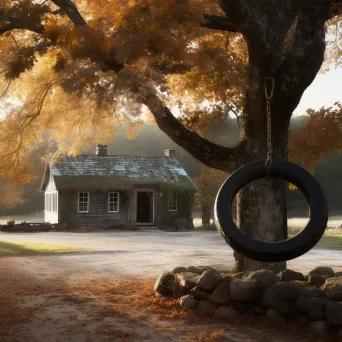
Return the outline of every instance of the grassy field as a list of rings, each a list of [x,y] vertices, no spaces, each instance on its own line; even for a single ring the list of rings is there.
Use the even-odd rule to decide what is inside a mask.
[[[342,235],[332,235],[328,234],[323,236],[316,246],[317,248],[321,248],[335,250],[342,250]]]
[[[33,243],[25,242],[17,243],[19,242],[0,241],[0,255],[28,255],[44,253],[64,253],[79,252],[84,251],[80,248],[75,246],[65,245],[48,244],[40,243]]]
[[[316,248],[320,248],[334,250],[342,250],[342,229],[336,229],[332,228],[326,230],[324,235],[318,243],[317,242]],[[296,219],[289,222],[290,223],[288,228],[289,234],[289,238],[299,233],[304,227],[308,220],[309,219]],[[195,228],[199,230],[211,230],[215,231],[216,229],[215,225],[212,222],[212,225],[206,229],[202,228],[200,220],[196,222]],[[340,225],[334,225],[339,226]]]

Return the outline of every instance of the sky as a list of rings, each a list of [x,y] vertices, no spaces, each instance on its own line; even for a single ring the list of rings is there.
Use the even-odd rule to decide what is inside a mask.
[[[310,86],[306,89],[298,106],[294,112],[294,115],[300,115],[305,114],[306,110],[310,108],[317,109],[321,108],[323,106],[328,106],[332,105],[336,102],[342,102],[342,68],[337,68],[339,69],[334,69],[329,72],[325,74],[318,74],[315,79]]]

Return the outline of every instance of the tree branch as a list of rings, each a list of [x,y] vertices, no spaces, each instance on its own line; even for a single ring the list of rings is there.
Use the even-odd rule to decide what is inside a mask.
[[[151,111],[160,129],[170,137],[174,141],[202,163],[208,166],[228,172],[234,170],[244,163],[245,159],[245,149],[242,142],[233,148],[224,147],[213,143],[202,137],[196,133],[187,129],[174,117],[169,109],[158,96],[155,89],[148,89],[143,102]],[[67,15],[75,27],[87,26],[87,23],[79,12],[73,1],[69,0],[51,0]],[[111,56],[105,56],[104,60],[97,60],[99,65],[106,64],[108,68],[116,72],[122,71],[124,65],[116,61],[114,51]],[[224,22],[222,18],[211,16],[211,23],[207,25],[213,25],[216,21],[216,27],[220,27],[227,31],[228,27],[233,33],[237,30],[232,26],[228,26],[228,22]],[[44,32],[44,27],[40,23],[39,33]],[[209,15],[206,18],[208,24]]]
[[[86,27],[87,23],[78,10],[76,6],[72,0],[50,0],[53,2],[64,12],[73,23],[75,27]],[[121,71],[124,66],[124,64],[117,61],[114,51],[113,50],[109,56],[101,56],[96,62],[101,63],[100,68],[104,71],[104,64],[111,70],[117,72]]]
[[[328,5],[323,3],[320,8],[316,3],[315,11],[310,7],[298,17],[296,27],[286,54],[277,72],[276,79],[278,86],[275,91],[275,97],[278,103],[277,106],[287,108],[290,113],[294,110],[299,102],[302,95],[306,88],[312,83],[320,69],[324,60],[325,46],[325,30],[324,25],[329,15],[329,9]],[[291,101],[287,100],[291,97]]]
[[[201,24],[201,26],[209,29],[231,32],[239,32],[235,26],[229,23],[229,21],[224,17],[215,15],[203,14],[203,20]]]
[[[86,26],[87,24],[85,20],[80,13],[72,0],[50,0],[54,3],[65,13],[72,22],[73,23],[75,27]]]
[[[10,87],[12,80],[9,80],[9,81],[5,89],[0,96],[0,100],[5,96]]]
[[[147,90],[143,103],[149,108],[153,115],[159,128],[173,140],[177,144],[183,148],[195,158],[207,166],[213,168],[227,172],[231,172],[234,171],[246,161],[246,156],[244,143],[240,143],[236,146],[232,148],[221,146],[211,142],[183,126],[173,115],[169,109],[157,95],[154,90]]]
[[[341,14],[342,12],[342,0],[333,0],[331,6],[329,15],[329,19],[330,19],[336,16]]]
[[[20,20],[13,19],[7,24],[3,25],[0,29],[0,35],[15,29],[27,30],[38,34],[42,34],[44,30],[44,26],[40,22],[34,23],[26,23]]]

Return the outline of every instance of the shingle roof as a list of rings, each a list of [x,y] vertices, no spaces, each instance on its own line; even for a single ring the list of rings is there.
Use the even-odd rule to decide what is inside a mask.
[[[159,184],[186,190],[196,191],[196,187],[178,161],[171,160],[167,157],[141,156],[122,156],[118,155],[114,156],[81,155],[74,157],[62,157],[54,164],[50,166],[52,176],[54,177],[57,189],[86,187],[95,188],[104,188],[118,184],[122,185],[139,184]],[[46,184],[43,180],[42,188],[43,190]]]

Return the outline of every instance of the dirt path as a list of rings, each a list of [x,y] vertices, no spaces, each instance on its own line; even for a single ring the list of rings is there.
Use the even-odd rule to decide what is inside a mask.
[[[185,233],[143,232],[121,232],[117,233],[77,234],[55,233],[33,234],[0,234],[0,240],[43,242],[79,246],[89,251],[87,253],[76,254],[8,257],[0,257],[0,305],[1,309],[0,320],[1,341],[17,342],[36,341],[40,342],[69,341],[202,341],[275,341],[312,341],[305,327],[300,328],[296,325],[288,325],[283,328],[275,327],[258,318],[244,315],[234,322],[222,322],[214,321],[209,317],[200,317],[180,309],[178,302],[158,298],[154,296],[153,283],[160,272],[182,265],[210,265],[222,270],[227,269],[233,265],[232,251],[215,232]],[[342,270],[341,252],[315,249],[304,256],[289,263],[289,267],[305,273],[317,265],[330,265],[336,270]],[[139,277],[139,282],[131,277]]]
[[[305,328],[292,325],[276,328],[263,320],[245,314],[235,321],[227,322],[214,321],[211,317],[200,316],[180,308],[177,300],[168,300],[154,296],[153,285],[154,280],[138,281],[132,278],[120,279],[115,277],[105,278],[95,278],[80,282],[70,281],[61,277],[44,281],[28,273],[22,265],[16,263],[15,258],[0,258],[0,276],[2,280],[0,288],[0,305],[3,311],[0,319],[1,341],[7,342],[83,341],[87,342],[120,341],[149,341],[153,342],[166,341],[214,341],[283,342],[287,341],[304,342],[309,341],[308,332]]]
[[[87,250],[87,253],[42,256],[20,257],[15,257],[16,262],[41,278],[49,279],[59,275],[63,277],[78,280],[91,276],[137,276],[146,278],[155,277],[165,270],[170,270],[177,266],[208,265],[225,271],[234,265],[233,250],[225,244],[217,232],[184,232],[171,233],[160,231],[140,231],[138,232],[84,233],[51,233],[29,234],[0,234],[0,240],[7,241],[20,241],[52,243],[77,246]],[[305,273],[319,265],[329,265],[337,271],[342,271],[342,252],[319,249],[314,249],[303,256],[289,262],[287,267]]]

